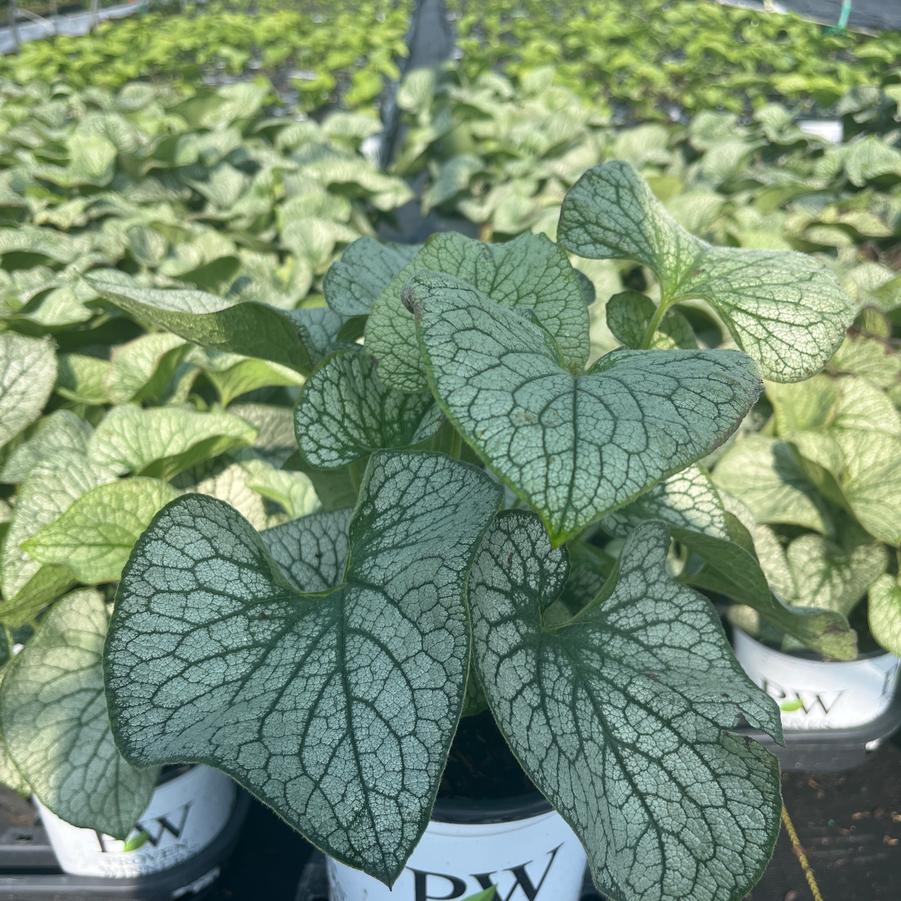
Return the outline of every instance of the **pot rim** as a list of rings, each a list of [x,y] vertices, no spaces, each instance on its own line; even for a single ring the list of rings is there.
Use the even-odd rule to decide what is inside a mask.
[[[769,653],[793,660],[802,661],[806,663],[832,667],[846,667],[873,660],[884,658],[890,658],[899,659],[894,654],[881,648],[858,655],[855,659],[842,661],[838,660],[825,660],[814,652],[806,650],[800,651],[784,651],[763,642],[736,624],[730,624],[733,634],[741,633],[743,639]]]
[[[432,821],[446,823],[470,825],[513,822],[529,819],[553,811],[552,805],[537,791],[498,799],[437,798],[431,817]]]

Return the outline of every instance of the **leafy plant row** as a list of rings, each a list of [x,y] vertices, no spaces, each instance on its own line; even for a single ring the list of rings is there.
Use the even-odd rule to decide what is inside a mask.
[[[275,470],[289,454],[290,411],[283,406],[319,353],[343,323],[316,299],[322,276],[341,247],[373,231],[373,221],[411,196],[404,182],[379,172],[357,149],[376,125],[370,117],[342,112],[316,122],[266,116],[267,84],[248,82],[186,95],[169,87],[134,84],[114,93],[95,87],[82,92],[2,83],[0,114],[0,467],[3,550],[0,568],[4,623],[12,629],[24,625],[74,581],[93,586],[115,577],[136,537],[165,499],[191,486],[230,498],[261,524],[304,511],[315,500],[307,477]],[[148,331],[141,308],[111,308],[91,282],[95,276],[148,288],[178,286],[199,304],[212,296],[226,324],[204,319],[195,334],[173,324],[174,336]],[[54,552],[24,548],[43,527],[73,529]],[[62,564],[61,547],[75,540],[81,549]],[[202,336],[205,351],[190,343]],[[260,316],[266,327],[249,326]]]
[[[193,7],[188,14],[166,11],[139,14],[119,21],[104,22],[88,35],[74,37],[64,36],[26,43],[17,54],[0,56],[0,75],[20,83],[61,81],[74,88],[97,86],[115,90],[134,80],[166,81],[189,91],[203,81],[220,83],[250,74],[263,74],[301,109],[314,110],[339,104],[348,109],[370,109],[388,80],[399,78],[398,62],[407,54],[405,38],[409,23],[410,3],[391,0],[368,0],[362,3],[339,0],[330,4],[290,6],[270,2],[254,13],[240,9],[248,4],[211,3]]]
[[[797,16],[757,12],[699,0],[500,0],[489,6],[468,0],[449,0],[462,57],[458,65],[470,79],[489,71],[504,72],[518,84],[536,69],[553,63],[556,83],[569,87],[600,113],[628,120],[663,119],[718,109],[745,115],[769,102],[780,101],[794,110],[830,110],[852,87],[884,85],[897,93],[900,81],[893,65],[901,54],[901,32],[885,32],[873,37],[846,32],[832,33]]]

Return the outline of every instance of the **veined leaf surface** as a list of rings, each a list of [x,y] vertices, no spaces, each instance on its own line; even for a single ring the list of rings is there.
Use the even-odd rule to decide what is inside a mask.
[[[558,233],[560,244],[575,253],[591,258],[632,259],[651,268],[659,280],[664,297],[671,302],[695,298],[704,299],[721,316],[739,347],[757,360],[765,377],[782,382],[799,381],[819,371],[838,347],[856,312],[853,305],[827,267],[809,256],[798,253],[712,246],[688,233],[669,214],[629,164],[615,160],[595,167],[584,174],[567,194],[562,207]]]
[[[329,307],[344,316],[368,315],[375,301],[397,273],[415,257],[422,245],[412,245],[381,243],[365,235],[355,241],[344,250],[340,260],[331,266],[324,279],[323,290]]]
[[[102,669],[102,653],[107,627],[106,605],[101,594],[91,589],[74,591],[51,608],[39,629],[9,666],[0,691],[0,715],[5,740],[14,763],[39,799],[55,814],[70,823],[124,838],[148,803],[156,781],[157,769],[135,769],[120,756],[110,731]]]
[[[581,279],[563,251],[542,235],[525,234],[505,244],[484,244],[454,232],[434,235],[411,262],[395,276],[376,301],[366,327],[367,350],[379,360],[379,370],[384,381],[401,390],[412,392],[425,388],[427,383],[416,339],[415,323],[405,306],[402,295],[411,277],[418,272],[445,273],[476,289],[496,304],[515,310],[524,318],[534,318],[554,341],[564,367],[580,372],[586,364],[589,347],[589,325],[587,307]]]
[[[737,351],[616,351],[600,359],[588,372],[575,376],[565,368],[549,335],[538,326],[487,298],[471,286],[445,275],[417,276],[410,283],[410,297],[416,311],[418,336],[433,392],[446,415],[496,474],[539,513],[556,545],[608,512],[629,502],[648,486],[699,459],[727,439],[757,398],[761,386],[752,360]]]
[[[667,534],[660,524],[643,524],[626,542],[619,565],[601,595],[569,623],[550,627],[543,622],[544,611],[566,582],[566,552],[552,550],[539,521],[528,513],[501,513],[484,539],[469,582],[476,666],[496,721],[529,777],[576,831],[586,847],[595,883],[607,897],[632,901],[718,901],[742,897],[763,872],[778,834],[781,802],[777,762],[758,745],[729,733],[742,716],[755,727],[782,737],[776,704],[751,683],[737,664],[710,603],[666,574]]]
[[[462,705],[469,645],[463,586],[477,542],[500,501],[500,489],[481,471],[439,454],[379,453],[371,458],[345,543],[341,533],[346,513],[316,513],[261,537],[240,515],[223,503],[201,496],[184,496],[163,509],[136,546],[122,578],[105,656],[113,730],[126,758],[139,765],[171,761],[206,761],[227,771],[325,851],[389,884],[396,878],[426,826]],[[288,572],[278,564],[289,557],[295,561]]]
[[[26,337],[11,332],[0,334],[0,448],[39,416],[53,388],[57,372],[57,367],[53,345],[50,341]]]
[[[220,411],[200,412],[187,407],[142,408],[135,405],[122,405],[111,410],[94,431],[88,444],[89,455],[92,459],[121,473],[131,472],[156,477],[168,478],[202,461],[232,448],[251,444],[256,436],[256,430],[242,418]]]
[[[412,394],[385,386],[379,377],[376,361],[363,351],[350,351],[330,357],[308,380],[301,392],[295,412],[295,431],[301,452],[312,466],[325,469],[337,468],[367,456],[375,450],[399,448],[417,444],[432,436],[439,428],[442,420],[441,413],[428,390]]]
[[[869,625],[875,639],[884,648],[897,656],[901,656],[901,577],[884,574],[870,588],[868,610]]]
[[[604,518],[601,526],[613,535],[625,538],[637,526],[647,520],[655,519],[673,526],[685,528],[715,536],[726,537],[727,531],[724,508],[718,494],[706,472],[694,465],[658,483],[629,505]]]
[[[89,584],[117,581],[135,542],[161,507],[176,497],[178,493],[165,481],[139,477],[110,482],[96,487],[81,495],[60,517],[44,527],[22,544],[28,554],[43,564],[56,565],[69,569],[77,581]]]

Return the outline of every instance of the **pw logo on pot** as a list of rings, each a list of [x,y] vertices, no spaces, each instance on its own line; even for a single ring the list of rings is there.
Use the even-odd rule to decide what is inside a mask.
[[[471,878],[475,880],[483,890],[495,889],[494,898],[498,901],[536,901],[562,845],[559,845],[550,852],[547,864],[536,883],[526,869],[534,861],[528,861],[522,864],[497,872],[497,878],[493,879],[495,872],[471,874]],[[472,897],[466,881],[455,875],[425,871],[409,868],[414,877],[414,901],[454,901],[460,899],[467,901]],[[480,892],[476,897],[480,899],[484,896]]]
[[[167,836],[171,836],[173,840],[179,839],[184,831],[191,804],[187,802],[174,812],[144,821],[138,821],[131,835],[123,843],[101,833],[96,833],[102,853],[123,853],[134,852],[147,845],[157,848],[163,843]]]

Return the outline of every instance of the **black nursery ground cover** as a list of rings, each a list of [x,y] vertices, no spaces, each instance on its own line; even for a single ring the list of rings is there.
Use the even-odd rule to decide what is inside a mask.
[[[783,795],[824,901],[897,901],[901,871],[901,736],[897,736],[854,771],[835,774],[784,774]],[[276,816],[254,802],[239,843],[225,873],[209,901],[294,901],[300,875],[312,850]],[[767,873],[749,897],[753,901],[812,901],[813,896],[784,830]]]

